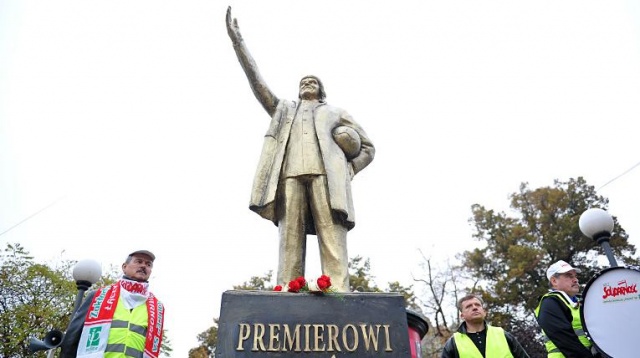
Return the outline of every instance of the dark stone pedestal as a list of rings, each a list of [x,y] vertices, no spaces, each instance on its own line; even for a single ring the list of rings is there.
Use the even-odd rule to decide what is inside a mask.
[[[392,293],[347,293],[325,294],[270,292],[259,291],[227,291],[222,295],[221,311],[218,328],[218,342],[215,354],[216,358],[239,357],[287,357],[291,356],[306,357],[411,357],[407,318],[402,295]]]

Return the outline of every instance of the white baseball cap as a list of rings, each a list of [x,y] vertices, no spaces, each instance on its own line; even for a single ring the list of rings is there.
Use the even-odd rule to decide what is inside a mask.
[[[547,273],[547,278],[550,280],[553,275],[558,274],[565,273],[573,270],[580,274],[581,270],[573,267],[569,264],[563,260],[559,260],[550,266],[547,270],[546,275]]]

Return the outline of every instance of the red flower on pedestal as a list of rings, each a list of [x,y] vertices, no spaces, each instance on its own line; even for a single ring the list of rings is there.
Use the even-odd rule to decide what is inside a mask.
[[[327,290],[331,285],[331,281],[329,276],[323,275],[321,277],[317,279],[317,285],[320,290],[323,291]]]
[[[296,278],[296,280],[299,284],[301,288],[306,286],[307,284],[307,283],[304,277],[300,276],[301,277]]]
[[[305,287],[306,283],[306,280],[302,277],[298,277],[288,283],[288,292],[292,292],[296,293],[301,291]]]
[[[335,294],[338,292],[333,288],[331,286],[331,281],[330,277],[326,275],[322,275],[316,280],[312,280],[307,282],[305,278],[301,276],[291,281],[283,287],[282,285],[276,285],[273,290],[281,292],[283,291],[295,293],[302,292],[307,292],[319,294],[323,293],[328,294]]]

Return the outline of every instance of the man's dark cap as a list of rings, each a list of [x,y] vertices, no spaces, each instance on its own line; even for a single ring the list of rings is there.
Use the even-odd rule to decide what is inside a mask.
[[[150,257],[152,261],[155,261],[156,258],[154,254],[151,252],[147,250],[138,250],[129,254],[129,256],[132,256],[138,254],[142,254],[146,255]]]

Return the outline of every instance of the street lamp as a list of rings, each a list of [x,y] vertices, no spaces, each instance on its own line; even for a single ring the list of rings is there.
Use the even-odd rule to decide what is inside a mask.
[[[99,280],[102,274],[101,266],[96,260],[87,259],[78,262],[73,268],[72,275],[75,281],[78,291],[71,317],[70,322],[81,303],[85,292],[95,283]],[[53,357],[54,350],[59,347],[64,339],[64,333],[58,330],[53,329],[45,336],[44,340],[39,340],[34,338],[30,338],[29,343],[29,348],[32,353],[43,350],[49,350],[47,357]]]
[[[79,307],[86,291],[95,283],[99,280],[102,274],[101,266],[96,260],[87,259],[78,262],[74,267],[72,274],[76,284],[78,291],[72,313],[72,317]]]
[[[592,208],[587,210],[580,216],[579,223],[580,229],[584,235],[596,241],[603,249],[609,261],[611,267],[616,267],[618,266],[609,243],[614,226],[614,222],[612,216],[604,210],[597,208]]]

